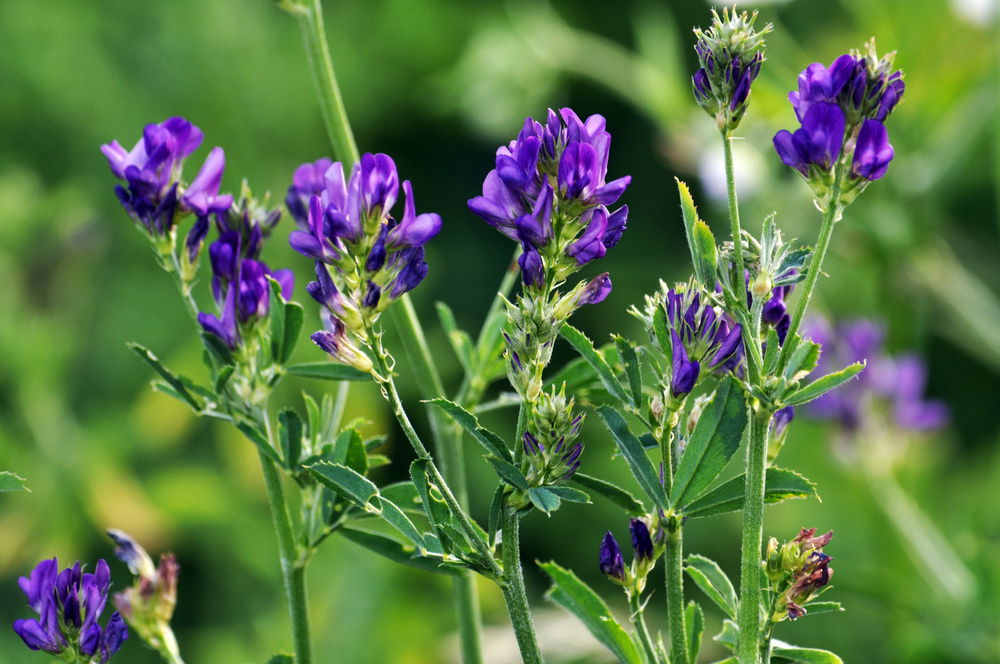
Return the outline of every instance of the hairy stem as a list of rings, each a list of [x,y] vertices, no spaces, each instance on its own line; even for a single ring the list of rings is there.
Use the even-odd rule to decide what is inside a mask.
[[[731,131],[726,130],[722,132],[723,139],[729,211],[737,274],[741,278],[744,273],[745,267],[742,249],[742,235],[735,182],[731,142],[733,137]]]
[[[768,432],[772,414],[769,410],[751,405],[750,431],[746,465],[746,484],[743,514],[743,526],[740,597],[738,619],[740,631],[739,651],[739,664],[758,664],[760,660],[760,575],[766,461]]]
[[[544,662],[535,632],[525,590],[520,559],[519,540],[519,524],[520,516],[516,510],[505,506],[502,539],[503,582],[501,587],[524,664],[540,664]]]
[[[648,629],[644,619],[643,610],[643,606],[640,600],[639,593],[636,592],[629,595],[629,600],[631,612],[631,621],[636,630],[643,648],[646,654],[649,664],[659,664],[661,660],[658,656]]]
[[[664,556],[668,617],[671,645],[670,662],[688,663],[688,655],[687,632],[685,622],[682,565],[683,554],[682,537],[682,527],[679,519],[674,518],[669,521],[666,534]]]

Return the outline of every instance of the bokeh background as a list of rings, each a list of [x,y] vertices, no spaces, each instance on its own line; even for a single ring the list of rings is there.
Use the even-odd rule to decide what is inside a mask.
[[[183,114],[207,136],[197,161],[215,144],[227,151],[223,188],[235,192],[244,176],[258,194],[269,189],[280,201],[297,165],[330,153],[295,21],[268,0],[118,2],[114,0],[4,0],[0,5],[0,467],[26,477],[31,492],[0,494],[0,664],[41,661],[45,656],[27,651],[8,625],[30,613],[15,581],[43,558],[57,556],[62,564],[113,557],[105,528],[124,528],[154,553],[173,549],[183,565],[175,628],[187,662],[261,662],[290,645],[274,540],[255,451],[222,424],[195,420],[185,407],[149,389],[151,372],[125,345],[132,340],[146,345],[177,370],[200,378],[199,342],[172,285],[118,204],[101,144],[116,138],[131,148],[145,124]],[[787,235],[812,242],[820,224],[807,189],[774,155],[769,139],[795,119],[785,96],[809,62],[828,62],[874,35],[906,73],[906,98],[888,124],[897,159],[839,223],[815,306],[834,321],[870,317],[884,322],[890,352],[917,351],[929,362],[929,394],[950,404],[953,423],[939,432],[915,436],[888,429],[891,452],[878,464],[909,497],[918,537],[902,538],[853,450],[832,425],[799,416],[780,462],[817,482],[822,501],[799,501],[767,509],[764,535],[788,539],[803,525],[833,530],[834,591],[848,610],[780,625],[779,639],[837,651],[848,662],[1000,662],[1000,397],[1000,312],[997,3],[993,0],[792,0],[759,4],[760,21],[776,25],[735,155],[744,226],[754,231],[773,209]],[[610,271],[616,289],[605,303],[579,312],[573,323],[603,344],[616,331],[641,340],[641,329],[625,311],[664,280],[685,280],[689,270],[673,177],[686,179],[716,235],[727,235],[720,142],[711,120],[692,102],[689,78],[695,67],[691,26],[708,24],[710,4],[686,0],[463,2],[459,0],[339,0],[326,6],[327,35],[360,150],[390,153],[415,190],[418,210],[440,212],[446,226],[429,247],[430,276],[413,296],[446,374],[454,384],[459,372],[433,314],[433,301],[448,301],[465,329],[478,329],[513,247],[465,208],[491,166],[496,146],[516,136],[525,116],[568,105],[582,115],[603,114],[613,137],[610,177],[631,174],[629,227],[620,244],[588,272]],[[318,662],[417,664],[454,661],[454,625],[448,579],[392,565],[335,536],[320,551],[309,569]],[[522,525],[526,561],[551,559],[576,570],[624,614],[624,599],[597,571],[597,548],[606,529],[627,540],[626,518],[599,498],[593,505],[565,507],[550,518],[534,513]],[[546,582],[530,563],[526,572],[544,646],[553,661],[608,662],[573,618],[542,598]],[[738,578],[739,518],[733,515],[689,523],[685,548],[710,556]],[[391,434],[386,449],[395,462],[375,476],[384,483],[403,477],[412,454],[374,389],[353,389],[350,411]],[[627,470],[594,416],[586,427],[585,471],[628,483]],[[516,661],[501,595],[482,583],[490,662]],[[286,247],[287,220],[264,252],[269,264],[296,269],[301,302],[311,265]],[[484,519],[496,477],[470,452],[473,513]],[[691,583],[688,592],[709,614],[702,662],[722,659],[722,650],[707,637],[719,629],[721,616]],[[912,544],[938,533],[957,557],[922,566]],[[301,407],[300,390],[322,391],[327,385],[287,380],[274,402]],[[157,657],[133,638],[115,661],[155,662]],[[416,419],[424,420],[410,376],[401,362],[401,381]],[[665,630],[661,581],[653,581],[652,621]],[[302,342],[295,360],[320,360],[320,350]],[[130,581],[125,566],[113,561],[113,578],[119,589]],[[307,303],[307,329],[319,327],[317,308]],[[954,571],[963,580],[958,590],[939,581]],[[512,421],[499,413],[488,424],[503,431]]]

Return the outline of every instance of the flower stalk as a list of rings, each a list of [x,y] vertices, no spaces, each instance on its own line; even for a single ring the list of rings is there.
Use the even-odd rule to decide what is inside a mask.
[[[501,587],[524,664],[542,664],[544,660],[537,639],[526,595],[520,558],[519,535],[519,527],[520,515],[518,510],[505,505],[502,537],[503,582]]]

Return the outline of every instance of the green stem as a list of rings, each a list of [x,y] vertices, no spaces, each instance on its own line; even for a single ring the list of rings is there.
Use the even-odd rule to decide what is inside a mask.
[[[739,664],[758,664],[760,660],[760,582],[761,548],[763,532],[763,518],[767,441],[772,413],[756,405],[751,407],[750,431],[746,467],[746,484],[743,514],[743,526],[740,597],[738,619],[740,631],[739,651]]]
[[[299,558],[280,474],[276,465],[263,451],[259,451],[259,455],[278,544],[281,566],[291,623],[295,664],[312,664],[312,651],[305,575],[307,560]]]
[[[191,290],[192,284],[184,281],[181,275],[181,267],[175,252],[172,252],[170,265],[166,268],[173,276],[186,308],[190,316],[200,330],[202,327],[198,323],[198,307],[193,297]]]
[[[158,647],[156,649],[163,660],[169,664],[184,664],[179,652],[179,648],[174,634],[169,625],[165,625],[163,630],[156,635],[159,641]]]
[[[344,164],[346,172],[359,160],[359,155],[339,90],[326,38],[321,4],[321,0],[308,0],[303,4],[287,1],[281,5],[298,19],[302,33],[307,57],[317,95],[319,99],[320,108],[336,158]]]
[[[640,637],[640,641],[646,654],[649,664],[659,664],[660,660],[658,656],[651,637],[644,619],[643,608],[638,592],[629,593],[629,598],[630,608],[632,613],[631,618],[632,623]]]
[[[834,225],[842,216],[843,208],[840,202],[840,187],[843,169],[847,166],[838,166],[834,183],[830,193],[829,202],[825,211],[818,240],[808,267],[806,279],[800,291],[800,295],[786,335],[786,342],[782,348],[779,357],[775,374],[777,375],[784,369],[796,345],[794,340],[802,321],[821,271],[822,264],[828,249]]]
[[[731,142],[733,134],[728,130],[724,130],[722,134],[724,146],[725,165],[728,196],[729,212],[735,259],[738,278],[743,278],[745,266],[742,248],[742,235],[735,182]]]
[[[668,523],[667,533],[665,539],[664,563],[665,569],[668,618],[670,630],[671,647],[670,662],[688,663],[688,655],[687,632],[685,622],[682,565],[683,554],[682,533],[682,527],[679,519],[673,518]]]
[[[535,632],[525,590],[520,559],[519,540],[519,515],[517,511],[505,506],[502,540],[503,582],[501,587],[524,664],[540,664],[544,662]]]

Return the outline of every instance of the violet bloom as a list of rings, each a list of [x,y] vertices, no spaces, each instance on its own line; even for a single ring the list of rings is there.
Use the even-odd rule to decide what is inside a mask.
[[[679,399],[692,391],[701,375],[702,368],[712,371],[723,366],[737,353],[741,343],[741,326],[733,323],[713,306],[697,291],[690,288],[684,289],[669,289],[666,298],[666,322],[671,334],[671,349],[663,349],[670,354],[672,368],[670,386],[672,396]]]
[[[888,134],[883,124],[877,120],[867,118],[862,125],[857,140],[850,175],[872,181],[882,177],[894,155],[894,150],[888,140]]]
[[[285,201],[286,207],[300,229],[308,230],[307,218],[309,201],[314,195],[321,195],[326,187],[326,174],[332,164],[331,160],[327,158],[321,158],[315,162],[303,164],[296,169],[293,176],[293,183],[288,189]]]
[[[200,217],[206,217],[212,213],[219,213],[227,211],[232,205],[234,199],[230,194],[220,195],[219,190],[225,163],[225,157],[222,148],[216,146],[210,153],[196,177],[187,188],[181,198],[182,208],[196,214]]]
[[[652,560],[654,552],[653,544],[648,527],[644,521],[634,518],[630,519],[629,527],[632,537],[632,543],[636,560],[641,564]]]
[[[102,630],[98,621],[106,603],[110,580],[110,572],[105,560],[99,560],[94,573],[83,573],[80,563],[59,572],[57,560],[53,558],[39,563],[28,578],[20,577],[19,585],[28,598],[29,607],[39,615],[39,619],[19,619],[14,622],[14,630],[30,649],[48,652],[67,661],[96,658],[103,664],[118,651],[128,635],[127,628],[119,613],[115,612]]]
[[[926,366],[917,356],[909,355],[894,360],[885,353],[882,347],[884,332],[881,326],[865,319],[842,324],[831,329],[824,321],[810,321],[805,334],[823,347],[815,375],[824,375],[858,361],[866,361],[867,365],[857,378],[809,403],[806,411],[816,417],[836,420],[845,431],[854,434],[864,430],[880,403],[889,410],[887,414],[896,425],[904,430],[921,431],[937,429],[947,424],[949,417],[948,407],[939,400],[925,400]]]
[[[840,155],[845,135],[845,118],[840,108],[831,103],[821,102],[811,106],[803,118],[802,127],[792,134],[786,130],[778,131],[773,140],[774,146],[783,163],[795,169],[806,178],[810,178],[810,166],[824,172],[829,172]]]
[[[624,562],[619,545],[610,531],[608,531],[602,541],[599,552],[599,565],[601,572],[616,582],[624,582],[625,578]]]

